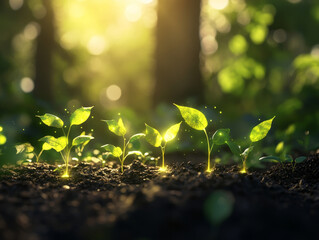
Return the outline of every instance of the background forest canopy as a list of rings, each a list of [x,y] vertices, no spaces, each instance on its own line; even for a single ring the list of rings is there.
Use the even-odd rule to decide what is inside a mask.
[[[300,140],[296,147],[304,146],[303,152],[318,148],[319,118],[319,34],[316,30],[319,25],[319,2],[302,0],[205,0],[199,1],[167,0],[4,0],[0,2],[0,111],[0,145],[2,133],[6,138],[5,144],[13,144],[27,140],[36,141],[46,131],[34,116],[47,112],[66,115],[81,106],[94,106],[94,119],[90,119],[90,128],[94,127],[96,135],[105,141],[106,128],[99,120],[115,118],[119,112],[132,130],[143,128],[143,123],[150,120],[154,126],[164,127],[177,120],[178,111],[170,104],[174,102],[198,108],[214,123],[213,129],[230,127],[234,136],[244,136],[259,119],[264,120],[277,115],[272,142]]]

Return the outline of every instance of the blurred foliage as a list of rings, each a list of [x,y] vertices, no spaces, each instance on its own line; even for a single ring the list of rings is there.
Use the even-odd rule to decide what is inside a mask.
[[[5,144],[0,146],[4,148],[18,143],[29,141],[35,146],[39,145],[37,139],[48,131],[42,127],[34,116],[46,112],[61,114],[61,109],[72,111],[81,106],[95,105],[94,119],[90,120],[83,130],[90,132],[96,129],[97,141],[111,139],[100,119],[111,119],[121,112],[131,134],[143,129],[144,121],[153,121],[153,125],[163,127],[169,125],[178,118],[173,106],[161,105],[154,111],[151,101],[154,82],[153,71],[155,59],[153,58],[156,41],[156,0],[117,0],[111,1],[89,0],[58,0],[52,1],[55,14],[54,24],[56,28],[55,41],[57,45],[53,58],[55,103],[44,103],[33,96],[34,82],[34,61],[38,35],[41,31],[40,21],[47,13],[42,0],[5,0],[0,2],[0,92],[1,110],[0,123],[5,131]],[[234,138],[245,136],[249,128],[257,123],[259,118],[266,119],[277,114],[273,135],[268,141],[277,142],[284,141],[286,146],[290,144],[294,150],[309,151],[318,148],[319,118],[318,102],[319,98],[319,46],[317,29],[319,24],[319,3],[315,1],[297,0],[202,0],[200,35],[202,48],[201,57],[201,67],[206,86],[204,90],[208,110],[201,106],[208,119],[212,120],[211,131],[217,127],[230,128]],[[205,145],[197,140],[202,137],[184,128],[180,137],[180,144],[172,145],[166,150],[205,149]],[[192,99],[184,104],[192,107]],[[195,139],[188,137],[190,133]]]

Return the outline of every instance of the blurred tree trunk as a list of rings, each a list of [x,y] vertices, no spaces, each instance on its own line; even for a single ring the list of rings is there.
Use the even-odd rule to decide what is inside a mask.
[[[187,98],[194,97],[200,101],[203,97],[203,90],[204,86],[200,71],[200,42],[199,33],[201,0],[159,0],[158,5],[157,39],[156,58],[156,67],[155,74],[156,80],[154,96],[154,101],[155,105],[161,102],[176,102],[186,100]]]
[[[36,52],[35,57],[35,88],[34,92],[37,99],[49,102],[53,102],[53,70],[52,63],[53,53],[55,45],[55,38],[54,13],[52,5],[51,0],[43,0],[43,4],[46,9],[46,14],[40,21],[41,30],[37,40]]]

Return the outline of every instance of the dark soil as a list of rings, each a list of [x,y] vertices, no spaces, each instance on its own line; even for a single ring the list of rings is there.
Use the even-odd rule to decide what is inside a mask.
[[[239,174],[236,166],[219,166],[212,174],[205,174],[205,165],[188,163],[172,164],[169,173],[161,173],[154,167],[146,166],[137,161],[125,167],[125,172],[121,175],[112,163],[105,167],[87,163],[81,163],[72,169],[72,177],[68,180],[60,178],[60,173],[53,171],[55,167],[47,164],[5,167],[0,170],[0,240],[19,239],[23,240],[52,239],[82,239],[86,240],[113,239],[223,239],[255,239],[303,239],[319,239],[319,154],[310,156],[293,171],[291,165],[272,165],[262,170],[251,170],[249,174]],[[219,225],[210,221],[204,210],[204,206],[211,194],[222,190],[234,198],[232,214]]]

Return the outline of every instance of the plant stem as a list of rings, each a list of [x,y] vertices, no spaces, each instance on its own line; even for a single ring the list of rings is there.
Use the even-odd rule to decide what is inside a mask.
[[[165,150],[166,144],[165,142],[164,146],[161,146],[162,158],[162,169],[165,169],[165,162],[164,164],[165,158]]]
[[[38,163],[40,157],[43,151],[43,148],[37,156],[35,153],[36,157],[36,162]]]
[[[210,161],[210,159],[211,151],[209,138],[207,134],[206,129],[202,130],[204,131],[206,138],[207,144],[208,156],[207,171],[207,172],[211,172]]]
[[[121,167],[121,171],[123,174],[123,167],[125,158],[126,146],[126,139],[124,135],[123,138],[123,148],[122,155],[122,159],[120,159]]]

